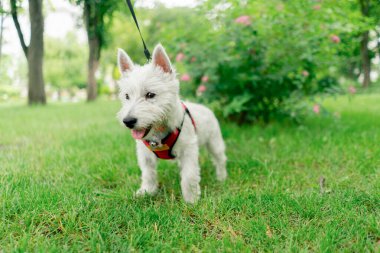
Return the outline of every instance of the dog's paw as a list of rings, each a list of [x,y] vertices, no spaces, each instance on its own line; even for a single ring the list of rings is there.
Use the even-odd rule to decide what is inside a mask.
[[[186,194],[188,195],[184,196],[184,201],[190,204],[195,204],[200,198],[200,194]]]
[[[141,197],[147,195],[155,195],[157,192],[157,188],[140,188],[140,189],[136,191],[134,195],[137,197]]]
[[[216,173],[218,174],[216,176],[218,181],[222,182],[226,180],[227,176],[227,172],[226,170],[223,170]]]
[[[182,193],[185,203],[186,202],[190,204],[193,204],[197,202],[200,198],[201,193],[199,184],[194,186],[190,188],[192,189],[190,190],[183,190]]]

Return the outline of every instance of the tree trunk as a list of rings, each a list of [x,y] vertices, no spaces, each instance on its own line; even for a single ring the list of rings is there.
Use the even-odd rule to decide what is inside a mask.
[[[362,65],[363,79],[362,86],[366,88],[367,87],[369,86],[371,81],[370,78],[371,67],[371,63],[369,55],[368,45],[369,39],[369,32],[367,31],[362,34],[361,47],[361,55]]]
[[[362,86],[367,88],[370,84],[371,80],[370,81],[371,64],[371,60],[369,54],[368,46],[369,40],[369,31],[366,31],[362,33],[362,35],[360,48],[361,54],[362,67],[363,77],[363,81]],[[359,0],[361,8],[362,15],[366,17],[369,16],[369,0]]]
[[[46,103],[45,91],[44,87],[43,68],[44,44],[43,34],[44,32],[44,20],[42,10],[42,0],[29,0],[29,9],[31,28],[31,34],[30,43],[28,51],[28,88],[29,86],[28,94],[29,104],[39,103],[44,104]]]
[[[62,91],[59,87],[57,93],[57,99],[60,103],[62,100]]]
[[[91,38],[93,39],[89,39],[89,49],[88,70],[88,76],[87,95],[87,99],[88,101],[92,101],[96,99],[97,97],[97,89],[96,72],[98,68],[99,64],[99,59],[98,55],[99,49],[99,42],[97,38]]]
[[[87,93],[87,101],[94,101],[97,97],[97,91],[96,72],[98,68],[102,43],[101,35],[103,22],[99,9],[95,1],[86,0],[84,3],[84,17],[85,21],[88,40],[89,48],[88,68]]]

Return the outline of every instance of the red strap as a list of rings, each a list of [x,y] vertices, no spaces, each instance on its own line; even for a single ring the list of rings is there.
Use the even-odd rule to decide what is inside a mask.
[[[143,140],[143,142],[158,158],[163,159],[174,159],[175,157],[172,153],[172,149],[179,136],[180,132],[180,130],[179,129],[175,129],[175,130],[166,136],[161,142],[161,146],[156,148],[152,148],[149,142],[145,140]]]
[[[172,154],[172,150],[180,134],[181,130],[182,129],[176,128],[173,132],[169,133],[161,142],[161,146],[156,148],[152,148],[149,142],[145,140],[143,140],[143,142],[147,148],[151,150],[158,158],[163,159],[173,159],[176,157]],[[196,127],[195,122],[188,109],[185,105],[186,104],[182,103],[182,107],[183,107],[185,111],[189,116],[195,129],[196,129]]]

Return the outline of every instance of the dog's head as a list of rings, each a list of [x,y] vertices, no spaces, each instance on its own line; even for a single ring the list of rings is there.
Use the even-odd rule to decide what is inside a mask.
[[[171,64],[170,60],[162,45],[158,44],[153,51],[152,61],[144,66],[135,65],[127,54],[121,48],[118,52],[118,66],[122,77],[119,82],[120,90],[119,97],[122,103],[122,107],[118,113],[118,118],[121,123],[132,130],[132,136],[136,139],[141,139],[146,136],[152,127],[157,127],[164,124],[168,116],[172,112],[173,106],[176,106],[179,98],[179,83],[176,77],[175,71]]]

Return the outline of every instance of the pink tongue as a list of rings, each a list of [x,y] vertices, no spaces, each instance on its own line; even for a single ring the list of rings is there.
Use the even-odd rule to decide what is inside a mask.
[[[142,139],[144,137],[146,129],[145,131],[145,129],[141,130],[134,130],[134,129],[130,132],[132,132],[132,137],[136,139]]]

